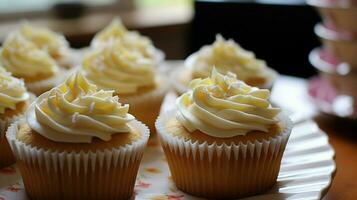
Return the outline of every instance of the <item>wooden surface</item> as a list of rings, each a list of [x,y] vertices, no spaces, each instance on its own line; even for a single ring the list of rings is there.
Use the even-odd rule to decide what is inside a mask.
[[[356,122],[340,120],[330,117],[320,115],[314,118],[318,123],[321,129],[322,129],[328,134],[329,138],[331,144],[335,150],[336,154],[336,161],[337,169],[336,174],[331,187],[324,199],[325,200],[333,200],[342,199],[346,200],[351,199],[357,199],[357,155],[356,157],[357,149],[357,124]]]

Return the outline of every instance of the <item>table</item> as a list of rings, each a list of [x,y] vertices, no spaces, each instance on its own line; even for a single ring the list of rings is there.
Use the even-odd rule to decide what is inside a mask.
[[[355,134],[357,129],[357,124],[352,122],[346,122],[328,117],[324,116],[318,116],[314,118],[318,123],[321,129],[322,129],[328,134],[331,144],[334,148],[336,153],[336,159],[337,171],[334,180],[330,189],[324,199],[326,200],[345,199],[357,199],[357,180],[356,182],[357,175],[356,171],[357,165],[357,157],[354,156],[357,151],[357,135]]]
[[[317,110],[309,100],[309,98],[306,93],[307,80],[286,76],[281,76],[277,81],[272,92],[272,101],[276,104],[284,108],[289,112],[298,113],[292,116],[296,120],[300,118],[301,119],[308,117],[314,117],[322,129],[329,135],[331,143],[335,149],[336,153],[337,171],[336,175],[329,192],[327,194],[324,198],[325,200],[338,199],[357,199],[357,182],[355,179],[357,175],[354,168],[357,168],[357,158],[352,157],[355,150],[357,152],[357,136],[353,135],[353,130],[356,130],[356,123],[350,121],[346,122],[318,114]],[[149,171],[151,173],[157,173],[151,168],[148,167],[144,169]]]

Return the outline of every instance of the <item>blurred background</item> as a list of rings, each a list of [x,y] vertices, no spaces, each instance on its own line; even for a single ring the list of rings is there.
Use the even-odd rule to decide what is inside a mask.
[[[230,0],[226,1],[212,0],[80,0],[40,0],[36,1],[24,0],[0,0],[0,42],[10,30],[15,29],[19,21],[25,18],[35,24],[48,27],[65,35],[74,47],[83,47],[88,45],[93,35],[110,22],[113,17],[121,16],[125,25],[130,29],[135,29],[148,36],[153,40],[155,45],[166,53],[168,59],[183,59],[192,52],[197,50],[204,44],[212,43],[216,33],[222,33],[225,38],[233,38],[245,48],[254,51],[258,57],[267,61],[270,67],[275,68],[281,73],[304,77],[308,77],[316,73],[308,62],[308,54],[312,48],[318,46],[318,41],[313,32],[313,26],[319,21],[319,17],[312,7],[308,6],[304,0]]]

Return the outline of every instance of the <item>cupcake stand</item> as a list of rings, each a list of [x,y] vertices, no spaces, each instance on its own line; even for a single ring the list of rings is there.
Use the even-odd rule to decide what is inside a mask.
[[[314,31],[324,46],[312,50],[309,56],[310,63],[316,68],[319,73],[317,77],[313,78],[309,83],[309,94],[311,98],[321,112],[330,115],[351,120],[357,120],[357,87],[357,0],[308,0],[309,4],[317,9],[320,14],[322,19],[322,23],[317,24]]]
[[[321,199],[327,192],[331,184],[336,168],[334,157],[335,153],[328,141],[328,137],[317,125],[311,118],[315,111],[313,105],[306,105],[306,97],[305,92],[307,87],[307,83],[300,79],[282,76],[277,81],[272,94],[272,101],[286,110],[293,120],[295,125],[284,155],[277,183],[271,190],[259,195],[250,197],[245,199],[253,200],[298,199]],[[135,194],[132,199],[171,200],[200,199],[179,191],[175,186],[171,179],[169,170],[162,150],[156,138],[152,138],[149,142],[141,164],[135,187]],[[19,171],[16,166],[0,169],[0,200],[23,200],[27,199]],[[168,93],[162,106],[161,112],[165,112],[173,107],[176,94],[172,93]],[[163,72],[167,73],[182,65],[182,61],[172,61],[165,64],[162,68]],[[293,94],[289,91],[295,90]]]

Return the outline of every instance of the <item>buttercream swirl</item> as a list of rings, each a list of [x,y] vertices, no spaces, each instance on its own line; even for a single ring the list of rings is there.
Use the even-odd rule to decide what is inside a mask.
[[[80,143],[90,143],[94,137],[107,141],[111,140],[111,135],[117,133],[129,132],[128,122],[134,119],[133,115],[128,114],[129,105],[124,105],[118,102],[118,97],[113,95],[113,91],[97,90],[96,86],[88,82],[80,72],[76,72],[69,77],[64,83],[43,94],[31,105],[27,114],[27,120],[31,128],[43,136],[49,139],[57,142]]]
[[[57,65],[55,61],[45,52],[36,47],[33,43],[26,39],[21,35],[16,32],[14,32],[7,37],[2,48],[1,55],[1,61],[4,67],[16,77],[32,77],[41,76],[48,77],[54,75],[59,70]]]
[[[82,65],[84,73],[88,80],[95,84],[102,89],[114,89],[116,94],[132,94],[137,92],[140,88],[147,87],[151,87],[155,85],[154,63],[151,60],[147,59],[140,54],[127,50],[120,40],[115,40],[111,45],[107,45],[101,48],[91,52],[84,57]]]
[[[216,35],[216,41],[212,45],[208,45],[203,47],[196,53],[191,56],[191,65],[194,77],[199,78],[203,78],[208,77],[214,65],[219,72],[225,74],[229,71],[237,75],[238,79],[245,81],[249,78],[256,77],[266,76],[268,72],[267,67],[265,62],[256,58],[253,52],[248,51],[244,49],[236,43],[233,39],[226,40],[220,35]]]
[[[64,36],[60,34],[46,28],[42,27],[33,26],[26,22],[24,23],[23,23],[19,30],[19,33],[28,40],[35,44],[37,47],[47,52],[54,58],[59,58],[65,55],[69,47],[69,45]]]
[[[251,87],[241,81],[237,80],[235,75],[230,72],[225,76],[213,69],[209,78],[201,79],[194,79],[190,84],[191,90],[185,93],[178,98],[176,103],[178,108],[177,119],[182,123],[185,128],[191,132],[199,130],[213,137],[226,138],[240,135],[244,135],[251,131],[260,131],[267,132],[269,127],[278,122],[277,116],[280,111],[280,108],[273,108],[268,100],[270,93],[268,89],[259,89],[255,87]]]
[[[23,80],[16,78],[11,76],[11,73],[7,72],[4,68],[0,67],[0,114],[4,114],[6,109],[12,109],[12,110],[16,109],[16,105],[19,103],[24,102],[28,100],[30,96],[25,87]]]
[[[97,33],[93,39],[92,44],[95,48],[101,47],[110,44],[115,40],[120,40],[122,44],[129,50],[134,52],[139,53],[144,57],[150,59],[154,61],[160,61],[161,57],[161,52],[156,49],[149,38],[141,35],[135,31],[128,31],[119,18],[115,18],[108,26],[98,33]]]

